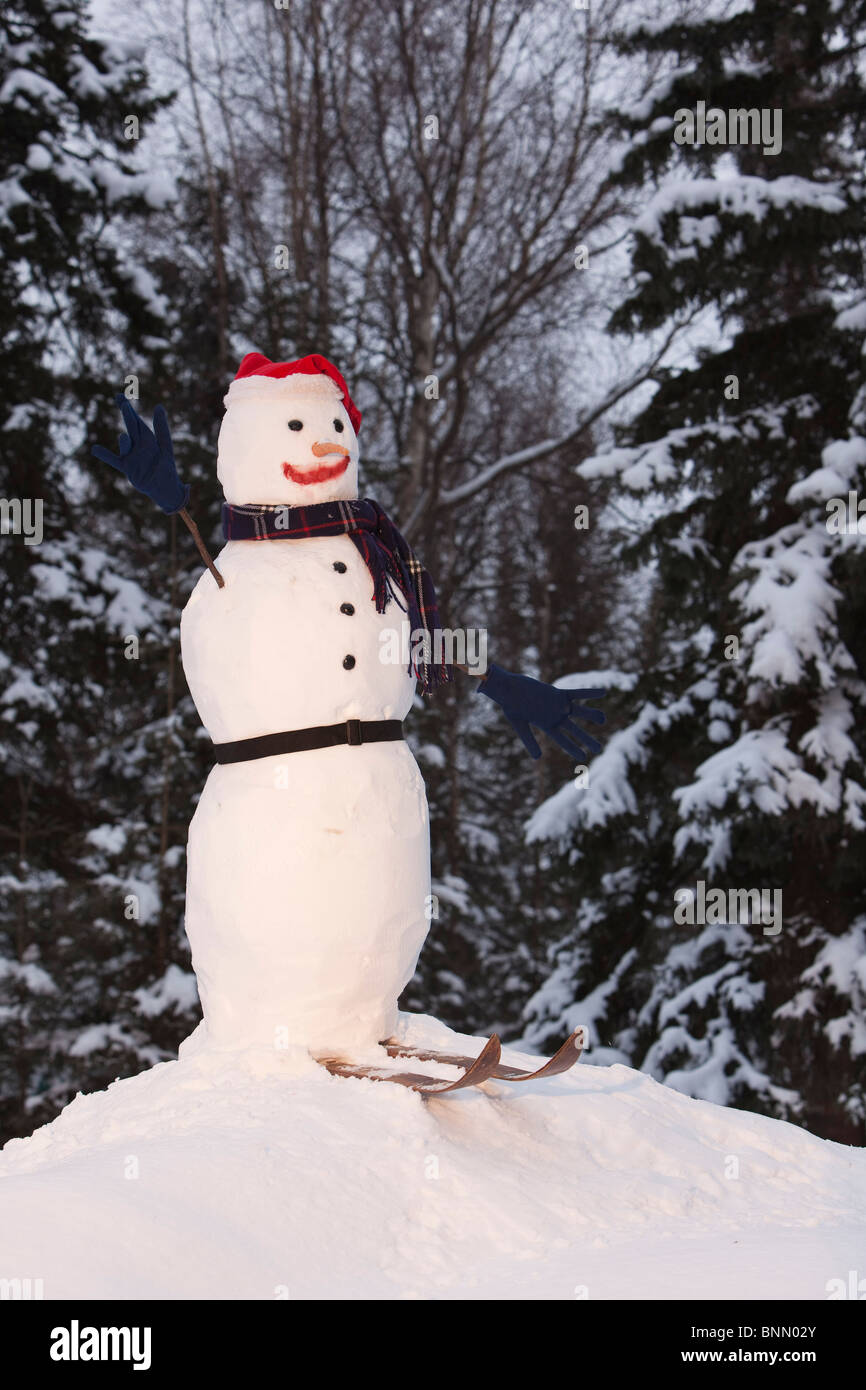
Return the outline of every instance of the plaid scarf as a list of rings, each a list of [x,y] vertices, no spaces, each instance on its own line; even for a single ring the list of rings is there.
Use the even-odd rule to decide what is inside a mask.
[[[440,660],[434,665],[434,634],[441,626],[433,580],[401,534],[375,500],[365,499],[337,501],[298,507],[260,504],[222,504],[223,533],[226,540],[267,540],[342,535],[348,535],[363,558],[373,582],[373,598],[377,612],[384,613],[391,596],[409,617],[411,650],[408,670],[415,672],[425,694],[452,677],[440,649]]]

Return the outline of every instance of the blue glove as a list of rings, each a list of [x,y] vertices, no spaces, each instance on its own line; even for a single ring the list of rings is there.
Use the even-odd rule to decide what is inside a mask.
[[[541,758],[541,750],[529,726],[533,725],[542,730],[570,756],[581,758],[587,753],[598,753],[602,745],[573,722],[574,717],[599,725],[605,723],[605,715],[602,711],[584,706],[582,701],[603,699],[607,692],[603,689],[561,689],[526,676],[510,673],[492,664],[485,678],[479,684],[479,691],[498,703],[533,759]]]
[[[91,446],[91,455],[124,473],[135,488],[146,495],[167,514],[171,514],[186,506],[190,492],[189,486],[182,483],[178,477],[166,412],[160,404],[154,410],[152,431],[141,419],[128,399],[121,393],[114,398],[121,411],[126,431],[118,439],[119,456],[98,445]]]

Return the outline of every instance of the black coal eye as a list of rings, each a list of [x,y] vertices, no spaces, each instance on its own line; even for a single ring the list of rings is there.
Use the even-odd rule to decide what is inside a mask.
[[[288,428],[294,431],[300,431],[303,427],[303,423],[299,420],[295,419],[288,422]]]
[[[342,421],[338,419],[334,419],[333,423],[337,433],[343,432],[344,426]]]

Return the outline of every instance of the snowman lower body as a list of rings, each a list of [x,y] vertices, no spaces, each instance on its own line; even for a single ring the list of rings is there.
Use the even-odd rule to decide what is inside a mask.
[[[429,927],[427,911],[430,889],[429,822],[423,778],[405,742],[329,748],[217,767],[210,773],[189,832],[186,923],[209,1042],[219,1047],[305,1047],[318,1056],[372,1045],[394,1033],[398,996],[412,976]]]

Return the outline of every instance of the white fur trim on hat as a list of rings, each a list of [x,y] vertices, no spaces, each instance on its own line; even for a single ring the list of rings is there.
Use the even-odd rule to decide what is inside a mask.
[[[267,400],[298,398],[309,398],[328,399],[342,402],[342,395],[336,383],[324,374],[294,373],[280,378],[256,374],[233,380],[223,401],[226,407],[237,401],[254,399]]]

